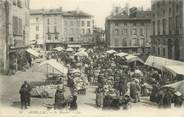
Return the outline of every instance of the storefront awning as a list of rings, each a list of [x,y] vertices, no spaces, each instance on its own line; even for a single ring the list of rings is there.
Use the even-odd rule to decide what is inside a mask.
[[[30,48],[26,50],[27,52],[36,57],[39,57],[40,55],[41,54],[36,51]]]
[[[168,65],[164,67],[169,71],[175,76],[178,74],[179,75],[183,75],[184,77],[184,65]]]

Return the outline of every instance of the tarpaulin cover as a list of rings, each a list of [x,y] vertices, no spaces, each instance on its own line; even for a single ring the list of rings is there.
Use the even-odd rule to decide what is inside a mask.
[[[73,52],[75,50],[71,48],[67,48],[66,51],[69,52]]]
[[[40,55],[41,54],[36,51],[30,48],[26,50],[27,52],[36,57],[39,57]]]

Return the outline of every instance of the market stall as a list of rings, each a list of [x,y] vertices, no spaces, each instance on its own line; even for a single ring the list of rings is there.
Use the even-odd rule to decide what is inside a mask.
[[[35,57],[39,57],[40,55],[40,53],[39,53],[33,49],[30,48],[26,50],[26,51]]]

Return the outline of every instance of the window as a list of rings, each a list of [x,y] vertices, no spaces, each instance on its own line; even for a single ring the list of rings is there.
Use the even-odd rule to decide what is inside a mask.
[[[128,30],[126,29],[124,29],[124,34],[127,35],[128,35]]]
[[[163,48],[163,56],[166,56],[166,50],[167,49]]]
[[[139,42],[139,44],[142,48],[144,45],[144,38],[141,38]]]
[[[13,16],[13,24],[12,28],[13,32],[13,35],[22,35],[23,31],[22,26],[22,19],[19,18],[15,16]]]
[[[38,16],[37,18],[36,16],[36,22],[40,21],[39,20]]]
[[[137,30],[135,29],[132,30],[132,35],[137,35]]]
[[[39,26],[36,26],[36,31],[39,31]]]
[[[142,28],[140,30],[140,35],[143,36],[144,34],[144,32]]]
[[[87,21],[87,25],[89,28],[91,24],[90,21]]]
[[[21,0],[17,0],[17,5],[20,9],[21,8],[23,7],[22,2]]]
[[[118,23],[115,23],[115,26],[118,26]]]
[[[157,32],[159,36],[160,34],[160,20],[158,20],[157,23],[157,31],[159,32]]]
[[[81,23],[82,26],[85,26],[85,22],[83,20]]]
[[[117,29],[115,29],[114,32],[115,35],[119,35],[119,30]]]
[[[74,40],[72,36],[70,39],[69,37],[70,42],[73,42]]]
[[[160,54],[160,48],[158,48],[158,57]]]
[[[127,23],[124,23],[124,26],[127,26]]]
[[[166,33],[166,19],[163,19],[163,35],[167,34]]]
[[[48,36],[48,40],[51,40],[51,37],[49,33]]]
[[[58,40],[58,35],[56,33],[55,38],[55,40]]]
[[[133,26],[136,26],[136,23],[133,23]]]
[[[48,33],[50,33],[50,28],[48,26]]]
[[[57,28],[58,27],[54,26],[54,32],[57,32]]]
[[[85,34],[85,29],[82,29],[82,34]]]
[[[49,25],[50,23],[50,19],[48,17],[47,22]]]
[[[152,25],[153,31],[153,35],[155,35],[155,23],[154,21]]]
[[[39,39],[39,35],[37,33],[35,36],[36,41],[37,40]]]
[[[144,23],[142,21],[141,26],[144,26]]]
[[[172,32],[172,17],[169,17],[169,34],[173,33]]]
[[[89,27],[88,30],[88,34],[91,34],[91,31]]]
[[[127,46],[127,39],[125,37],[122,41],[122,46]]]

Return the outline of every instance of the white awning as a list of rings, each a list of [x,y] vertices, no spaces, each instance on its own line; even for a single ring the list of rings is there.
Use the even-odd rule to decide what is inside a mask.
[[[184,65],[168,65],[164,67],[174,75],[176,76],[177,74],[180,75],[184,75]]]
[[[71,48],[67,48],[66,51],[69,52],[73,52],[75,50]]]
[[[74,45],[68,45],[68,48],[80,48],[82,46],[80,45],[76,45],[78,44]]]
[[[88,57],[88,53],[84,51],[79,51],[81,52],[78,52],[74,55],[83,57],[85,56]]]
[[[145,62],[138,57],[133,55],[129,55],[124,57],[126,58],[128,63],[133,62],[139,61],[139,62],[143,63]]]
[[[107,51],[106,52],[106,53],[111,54],[113,54],[117,52],[114,50],[109,50]]]
[[[165,66],[173,66],[171,65],[178,66],[184,66],[184,62],[173,60],[165,58],[153,56],[149,56],[145,63],[147,65],[158,69],[163,70],[167,67]]]
[[[45,67],[48,72],[52,72],[53,71],[54,73],[56,69],[57,72],[59,72],[66,76],[68,72],[68,68],[66,67],[62,64],[53,59],[47,61],[45,61],[38,66],[43,68],[42,70],[46,71],[45,70],[45,68],[44,70]],[[48,67],[45,66],[46,64],[47,66]],[[49,69],[50,71],[48,71]]]
[[[65,50],[61,47],[58,47],[54,48],[54,50],[60,51]]]
[[[127,56],[129,54],[127,53],[122,52],[117,54],[116,55],[116,56],[123,57]]]
[[[30,48],[26,50],[27,52],[36,57],[39,57],[40,55],[41,54],[36,51]]]

